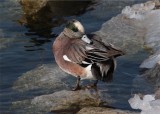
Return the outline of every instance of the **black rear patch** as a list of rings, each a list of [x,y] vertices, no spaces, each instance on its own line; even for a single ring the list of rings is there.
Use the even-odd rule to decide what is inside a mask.
[[[111,59],[105,62],[105,66],[103,68],[106,69],[106,70],[104,70],[103,78],[102,81],[104,81],[104,82],[109,82],[112,81],[113,77],[114,68],[115,66],[114,66],[114,60],[113,59]],[[107,70],[108,69],[108,70]]]
[[[83,64],[79,64],[80,66],[85,68],[86,67],[90,65],[91,64],[85,64],[81,63]]]
[[[92,75],[98,80],[102,80],[102,75],[100,69],[100,68],[95,62],[93,65],[92,63],[91,69]]]

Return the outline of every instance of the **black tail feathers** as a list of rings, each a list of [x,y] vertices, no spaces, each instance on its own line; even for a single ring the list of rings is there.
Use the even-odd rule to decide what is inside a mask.
[[[103,82],[108,82],[112,81],[113,77],[113,73],[115,68],[114,60],[112,59],[110,59],[101,63],[94,63],[91,68],[91,71],[94,77],[98,80],[105,81]]]

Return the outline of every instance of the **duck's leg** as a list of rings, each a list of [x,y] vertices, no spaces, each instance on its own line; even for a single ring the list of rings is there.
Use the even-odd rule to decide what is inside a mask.
[[[78,76],[77,79],[76,87],[73,89],[72,88],[73,91],[80,90],[81,89],[80,82],[80,76]]]
[[[93,85],[93,87],[97,87],[98,80],[96,80]]]

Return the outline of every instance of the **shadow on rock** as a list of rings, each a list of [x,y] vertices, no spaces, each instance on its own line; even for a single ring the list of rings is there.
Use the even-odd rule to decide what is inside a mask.
[[[55,35],[50,33],[52,33],[52,28],[57,27],[61,25],[67,21],[67,20],[62,17],[68,16],[79,15],[80,15],[86,12],[87,11],[92,9],[90,6],[95,3],[95,0],[80,1],[80,0],[71,1],[65,0],[35,0],[37,1],[31,0],[21,0],[20,3],[24,12],[24,14],[20,20],[19,21],[20,23],[25,25],[29,29],[28,33],[25,34],[28,35],[37,35],[47,37],[51,37]]]

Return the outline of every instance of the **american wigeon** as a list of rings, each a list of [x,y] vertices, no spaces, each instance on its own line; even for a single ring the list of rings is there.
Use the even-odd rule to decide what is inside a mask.
[[[98,82],[98,80],[105,81],[103,82],[111,81],[113,76],[113,73],[116,67],[116,62],[114,58],[118,57],[119,56],[124,55],[123,51],[120,50],[114,47],[113,45],[104,43],[99,39],[94,36],[91,37],[93,38],[88,38],[85,32],[83,25],[78,21],[74,19],[67,23],[65,28],[64,29],[56,39],[53,44],[53,51],[55,59],[56,62],[61,69],[69,74],[73,75],[73,76],[77,77],[77,82],[76,86],[74,90],[76,90],[80,89],[80,84],[79,84],[81,79],[93,79],[97,81],[93,85],[96,86]]]

